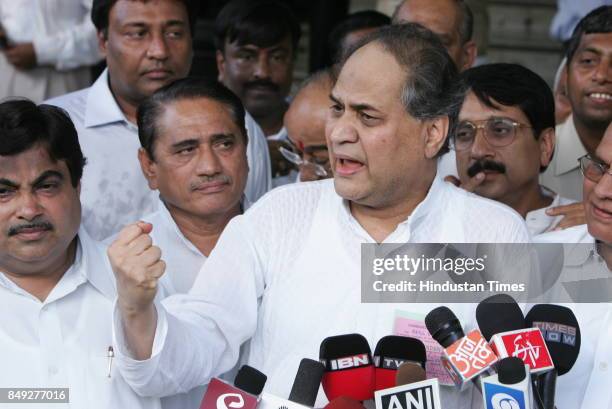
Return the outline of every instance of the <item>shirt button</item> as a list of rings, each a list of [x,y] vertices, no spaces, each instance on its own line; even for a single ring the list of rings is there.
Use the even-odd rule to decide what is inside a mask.
[[[608,367],[608,364],[605,362],[601,362],[599,366],[600,370],[603,371],[607,371]]]

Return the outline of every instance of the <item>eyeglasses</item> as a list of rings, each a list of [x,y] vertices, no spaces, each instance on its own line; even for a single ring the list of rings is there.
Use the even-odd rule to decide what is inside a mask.
[[[484,136],[486,140],[491,146],[498,147],[503,147],[512,143],[516,136],[516,128],[522,127],[527,128],[531,128],[530,126],[522,124],[508,118],[492,118],[476,123],[465,121],[460,123],[453,140],[453,146],[456,151],[463,151],[471,148],[475,140],[478,129],[484,129]]]
[[[589,154],[583,156],[578,159],[580,166],[581,171],[584,177],[595,183],[599,182],[606,173],[612,176],[612,171],[610,170],[610,166],[598,160],[593,158]]]
[[[281,146],[279,150],[283,157],[290,162],[298,166],[312,166],[316,175],[320,177],[327,177],[328,173],[322,165],[305,160],[298,154],[286,148]]]

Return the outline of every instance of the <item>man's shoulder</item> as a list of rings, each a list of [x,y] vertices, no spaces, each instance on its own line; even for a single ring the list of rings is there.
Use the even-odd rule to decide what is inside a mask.
[[[87,99],[90,89],[89,87],[50,99],[44,102],[46,104],[53,105],[61,108],[68,112],[73,120],[77,120],[82,121],[86,107]]]

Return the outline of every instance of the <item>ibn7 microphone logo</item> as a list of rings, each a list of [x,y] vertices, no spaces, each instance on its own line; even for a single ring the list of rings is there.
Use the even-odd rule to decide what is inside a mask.
[[[478,330],[473,330],[464,337],[449,347],[446,351],[448,359],[455,369],[466,379],[470,379],[484,371],[491,365],[497,361],[497,358],[489,345]]]
[[[517,357],[524,361],[529,366],[532,373],[553,369],[554,365],[541,332],[538,328],[532,328],[528,330],[521,330],[509,332],[505,334],[500,334],[501,340],[503,344],[503,348],[498,348],[500,351],[500,357],[506,357],[508,356]]]

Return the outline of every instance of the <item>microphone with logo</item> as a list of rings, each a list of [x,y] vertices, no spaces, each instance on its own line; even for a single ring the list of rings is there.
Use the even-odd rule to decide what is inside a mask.
[[[417,339],[403,336],[387,336],[380,339],[375,349],[373,358],[375,367],[375,390],[380,390],[396,386],[396,377],[398,369],[402,364],[410,362],[415,363],[425,369],[426,359],[426,350],[423,342]]]
[[[349,334],[329,337],[323,340],[320,346],[320,362],[324,365],[325,369],[322,380],[322,387],[329,401],[342,396],[361,401],[372,399],[375,383],[375,370],[372,360],[370,347],[367,340],[361,334]]]
[[[526,317],[527,326],[539,328],[542,333],[554,364],[554,369],[543,373],[537,377],[537,386],[545,409],[552,409],[556,406],[554,402],[557,376],[562,376],[571,370],[577,359],[580,350],[581,340],[580,326],[572,310],[564,306],[539,304],[532,307]]]
[[[462,391],[471,380],[476,388],[481,389],[477,378],[488,370],[498,360],[496,355],[483,337],[479,330],[474,330],[465,335],[459,321],[455,315],[449,308],[442,306],[431,311],[425,318],[425,324],[432,337],[445,349],[442,358],[442,362],[457,387]]]
[[[482,385],[482,393],[485,409],[533,409],[530,376],[528,367],[520,358],[512,357],[508,357],[500,360],[497,365],[498,373],[481,379]]]
[[[258,402],[258,397],[262,391],[267,379],[265,375],[256,369],[246,365],[241,367],[236,376],[234,382],[234,386],[217,378],[213,378],[209,384],[206,392],[201,403],[200,409],[256,409]]]
[[[265,392],[262,394],[258,409],[308,409],[314,407],[324,370],[323,366],[320,362],[305,358],[301,360],[288,400],[273,395]]]
[[[440,396],[438,380],[434,379],[426,380],[425,370],[419,364],[412,362],[405,362],[398,368],[396,376],[397,377],[396,386],[389,388],[375,391],[375,399],[376,409],[440,409]]]
[[[490,340],[491,347],[499,358],[514,357],[521,358],[529,367],[532,375],[548,371],[554,368],[553,362],[541,332],[538,328],[526,328],[525,318],[519,306],[513,298],[505,294],[500,294],[485,299],[477,306],[476,315],[478,325],[485,337]]]

